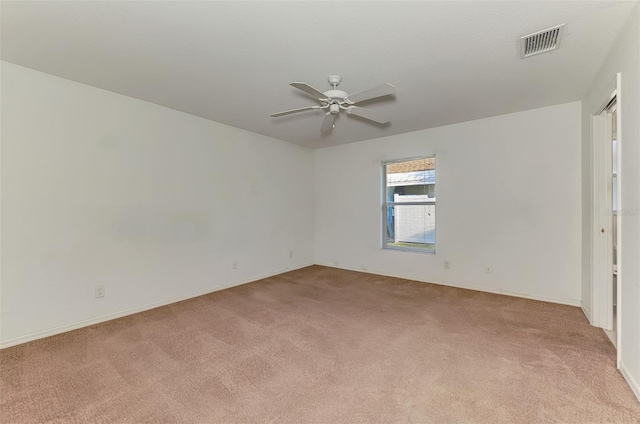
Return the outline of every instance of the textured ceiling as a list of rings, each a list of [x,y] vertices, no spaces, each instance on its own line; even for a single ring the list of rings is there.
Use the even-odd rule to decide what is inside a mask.
[[[401,2],[123,2],[115,1],[43,2],[3,2],[1,6],[1,56],[3,60],[179,110],[244,129],[314,148],[363,140],[582,99],[617,34],[636,2],[539,1]],[[367,107],[392,116],[392,124],[383,127],[352,116],[340,116],[331,135],[320,135],[322,112],[314,111],[272,119],[272,112],[315,104],[311,98],[287,85],[293,81],[304,81],[324,91],[329,88],[326,78],[331,72],[343,75],[341,89],[353,93],[388,81],[397,87],[397,97],[369,103]],[[519,58],[518,37],[561,23],[567,23],[560,50],[523,60]]]

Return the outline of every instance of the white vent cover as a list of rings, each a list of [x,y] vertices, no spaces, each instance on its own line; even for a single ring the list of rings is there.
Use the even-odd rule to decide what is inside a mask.
[[[563,24],[527,35],[520,38],[520,42],[521,58],[524,58],[557,49],[559,46],[564,27],[564,24]]]

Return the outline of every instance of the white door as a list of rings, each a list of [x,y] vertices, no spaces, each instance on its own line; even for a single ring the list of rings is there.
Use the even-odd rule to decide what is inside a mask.
[[[608,330],[613,330],[613,233],[613,214],[612,195],[613,191],[612,146],[613,137],[612,118],[611,114],[605,110],[600,115],[592,117],[593,143],[593,173],[594,177],[593,190],[593,223],[592,232],[593,248],[592,257],[593,271],[592,276],[593,324]]]

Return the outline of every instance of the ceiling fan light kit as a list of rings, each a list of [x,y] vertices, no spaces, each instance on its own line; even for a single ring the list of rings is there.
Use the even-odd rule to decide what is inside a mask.
[[[321,105],[319,106],[311,106],[284,111],[271,114],[271,117],[277,117],[299,112],[310,110],[327,110],[321,126],[321,132],[324,133],[331,131],[335,126],[335,119],[342,109],[348,114],[353,115],[382,124],[387,124],[390,120],[390,118],[373,110],[363,108],[356,105],[356,103],[376,98],[395,94],[395,87],[388,83],[350,95],[347,92],[336,89],[342,80],[341,75],[333,74],[328,76],[328,81],[333,89],[322,92],[303,82],[293,82],[290,85],[314,97]]]

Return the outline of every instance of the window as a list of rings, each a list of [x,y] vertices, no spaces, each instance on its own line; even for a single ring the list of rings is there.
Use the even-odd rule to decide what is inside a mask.
[[[386,162],[382,163],[383,179],[383,248],[388,249],[415,251],[429,253],[435,253],[435,227],[436,197],[435,193],[436,173],[436,157],[431,157]]]

